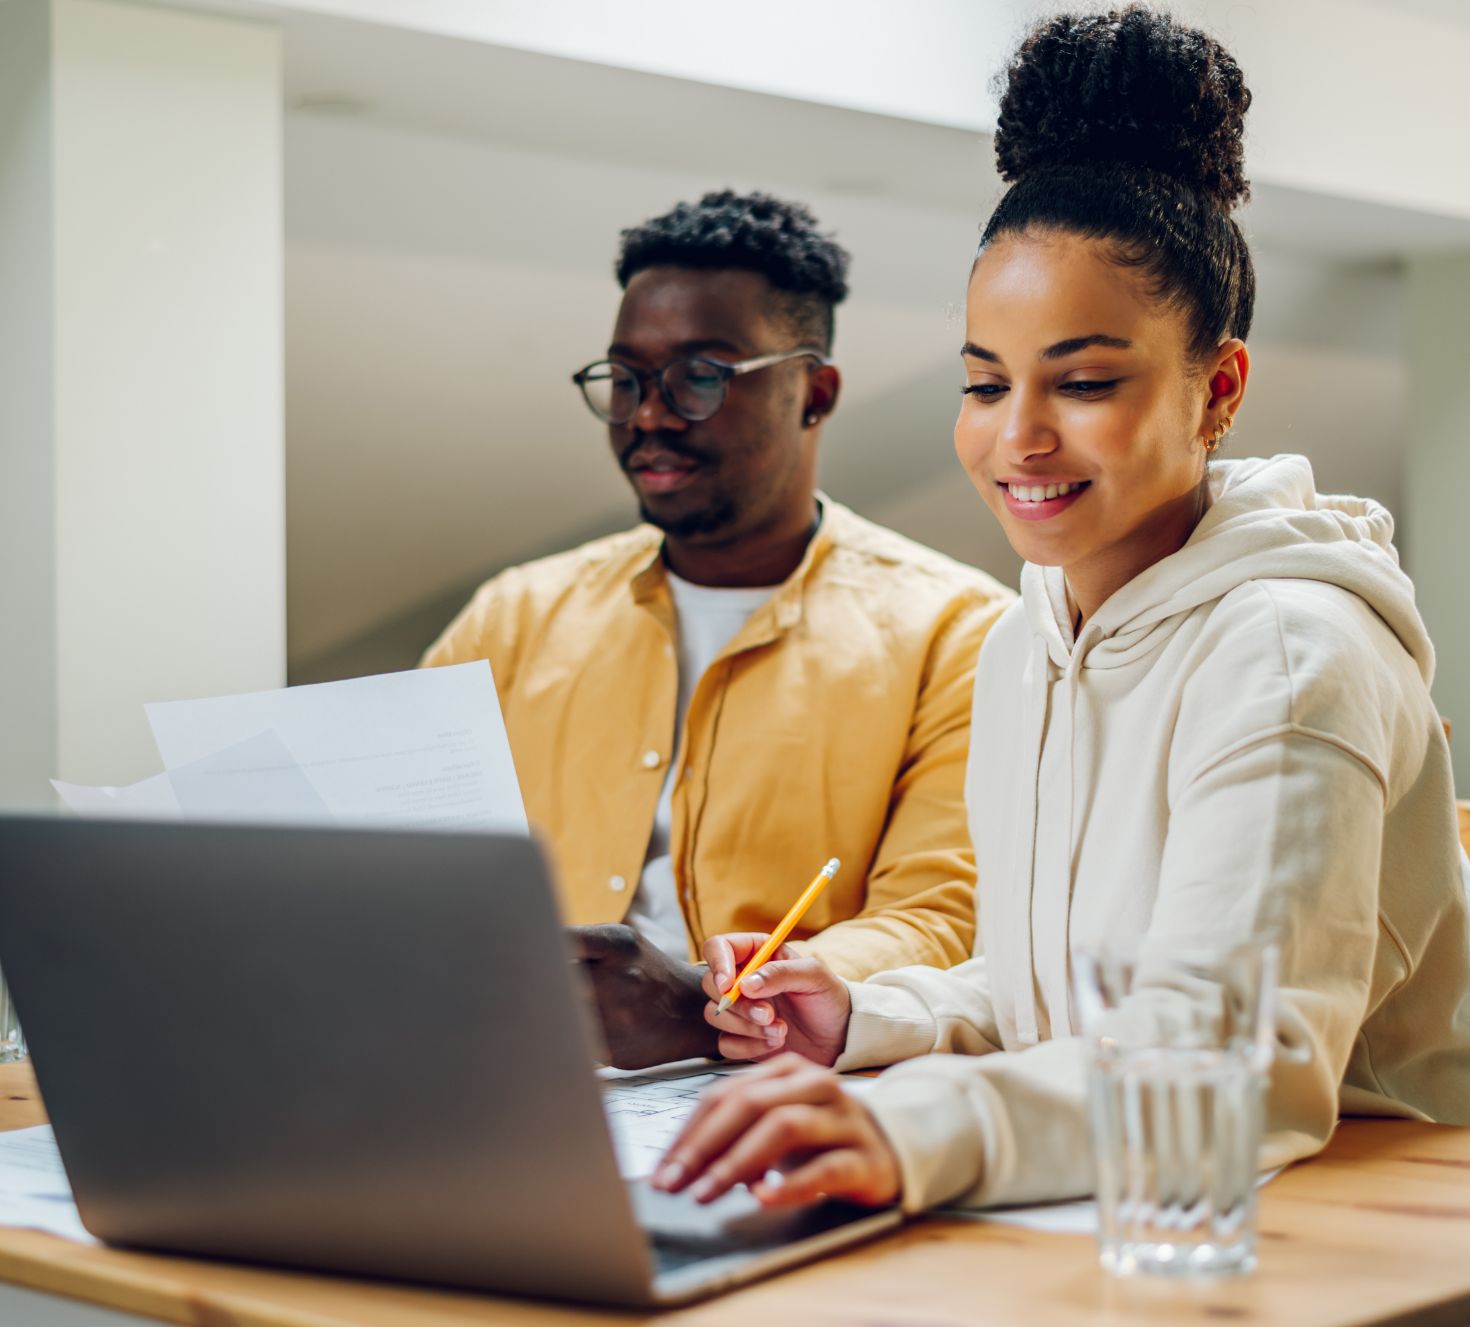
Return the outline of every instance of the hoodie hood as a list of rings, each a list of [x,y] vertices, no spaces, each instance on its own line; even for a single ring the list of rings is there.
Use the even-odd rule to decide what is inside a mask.
[[[1104,602],[1074,642],[1062,569],[1025,564],[1022,585],[1029,624],[1057,668],[1121,666],[1156,647],[1180,617],[1247,582],[1268,579],[1316,580],[1338,586],[1362,598],[1392,630],[1418,666],[1427,687],[1433,682],[1434,651],[1415,603],[1412,583],[1399,565],[1390,513],[1373,499],[1317,494],[1309,460],[1297,454],[1214,462],[1208,473],[1210,507],[1183,548],[1145,570]]]

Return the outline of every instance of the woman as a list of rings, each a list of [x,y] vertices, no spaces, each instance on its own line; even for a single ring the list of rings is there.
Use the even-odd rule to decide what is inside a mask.
[[[711,1094],[669,1153],[654,1182],[708,1200],[741,1181],[772,1205],[828,1195],[908,1207],[1046,1200],[1089,1192],[1083,1050],[1068,995],[1069,946],[1130,939],[1216,945],[1264,933],[1281,947],[1281,1036],[1296,1053],[1278,1057],[1268,1099],[1266,1160],[1273,1164],[1312,1153],[1327,1140],[1340,1110],[1470,1123],[1470,1012],[1465,863],[1456,835],[1448,749],[1428,690],[1434,656],[1390,541],[1391,518],[1373,501],[1318,496],[1305,459],[1213,461],[1246,396],[1254,280],[1248,248],[1229,212],[1246,197],[1240,137],[1249,96],[1233,58],[1208,37],[1139,7],[1102,17],[1059,16],[1035,29],[1011,64],[995,142],[1002,176],[1012,184],[987,225],[970,278],[956,453],[1024,559],[1023,598],[994,627],[978,663],[967,800],[980,871],[978,957],[948,972],[913,967],[849,985],[790,949],[742,987],[748,998],[716,1016],[725,1055],[754,1058],[795,1050]],[[759,936],[711,940],[709,994],[723,992]],[[901,1062],[857,1101],[829,1071]],[[785,1162],[784,1182],[761,1178]]]

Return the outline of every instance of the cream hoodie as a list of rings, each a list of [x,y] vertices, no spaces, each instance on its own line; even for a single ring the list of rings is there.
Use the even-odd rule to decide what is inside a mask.
[[[1391,542],[1392,518],[1372,500],[1318,495],[1304,457],[1219,461],[1210,470],[1211,506],[1186,545],[1114,593],[1074,639],[1060,570],[1026,565],[1021,598],[990,631],[976,673],[966,805],[979,868],[977,956],[954,969],[906,968],[850,985],[854,1009],[840,1070],[902,1061],[865,1097],[901,1160],[904,1207],[1048,1200],[1091,1192],[1083,1046],[1069,994],[1068,948],[1131,939],[1215,946],[1263,933],[1281,946],[1281,1043],[1268,1098],[1264,1165],[1309,1155],[1326,1143],[1340,1111],[1470,1123],[1470,956],[1466,920],[1470,869],[1458,841],[1448,749],[1429,691],[1434,655]]]

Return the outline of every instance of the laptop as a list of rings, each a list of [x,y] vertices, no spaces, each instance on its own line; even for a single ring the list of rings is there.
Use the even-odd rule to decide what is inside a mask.
[[[11,987],[82,1221],[94,1235],[116,1245],[642,1308],[690,1301],[896,1227],[901,1213],[830,1202],[793,1212],[766,1213],[743,1188],[707,1208],[620,1178],[596,1072],[595,1019],[557,912],[545,858],[527,836],[0,817],[0,964]]]

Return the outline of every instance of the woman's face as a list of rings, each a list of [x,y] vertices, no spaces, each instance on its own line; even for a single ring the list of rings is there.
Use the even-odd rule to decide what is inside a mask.
[[[1104,584],[1105,594],[1182,545],[1198,519],[1206,455],[1202,440],[1218,413],[1210,378],[1216,366],[1193,363],[1188,356],[1184,316],[1152,299],[1135,271],[1110,261],[1101,242],[1059,234],[1007,236],[983,252],[974,266],[968,290],[964,395],[954,432],[957,456],[1017,552],[1029,562],[1062,566],[1078,595],[1082,581]]]

